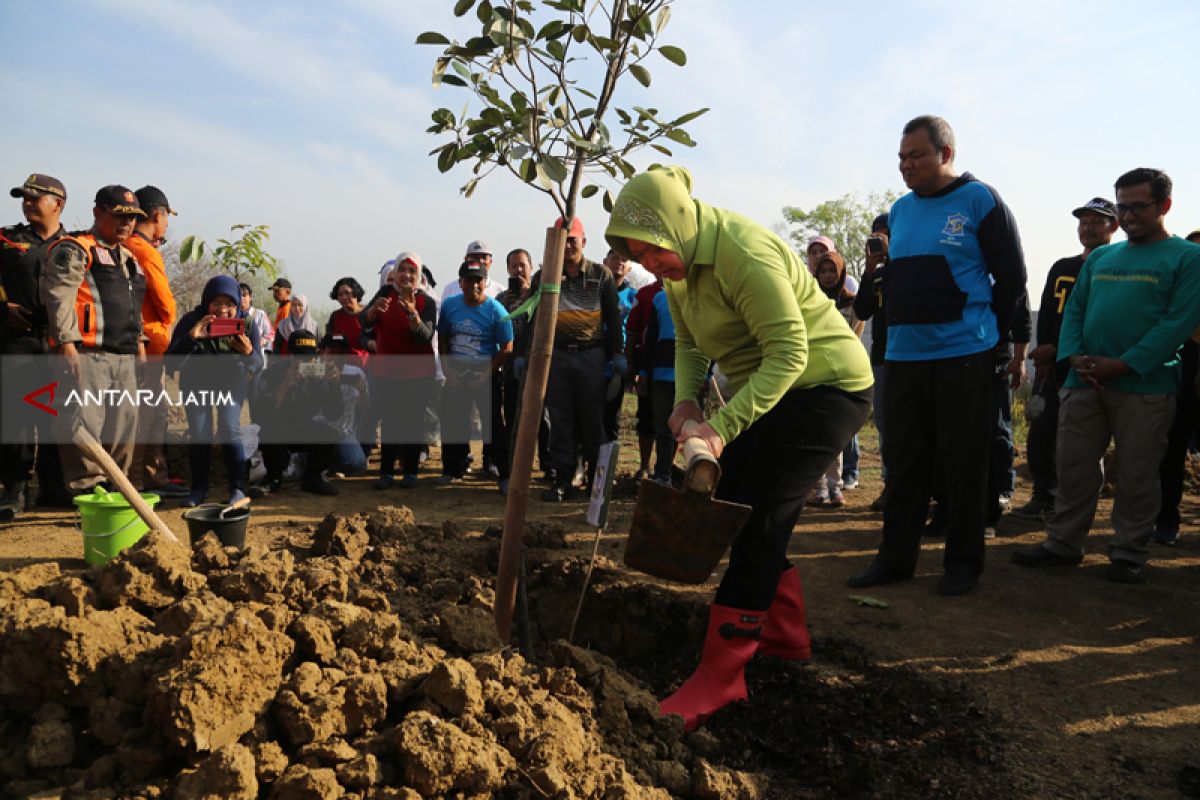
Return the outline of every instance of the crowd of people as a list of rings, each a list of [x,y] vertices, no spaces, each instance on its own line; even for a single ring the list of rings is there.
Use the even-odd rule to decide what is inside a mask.
[[[485,439],[479,471],[505,493],[521,390],[543,290],[560,293],[552,359],[537,447],[548,503],[569,500],[589,481],[601,443],[617,437],[623,393],[635,391],[639,478],[670,483],[679,442],[696,437],[720,460],[724,473],[717,496],[753,508],[735,542],[712,607],[700,668],[661,705],[693,727],[722,705],[745,697],[743,667],[757,652],[804,660],[810,655],[802,582],[785,549],[803,507],[839,507],[858,482],[858,431],[873,413],[883,465],[884,489],[870,506],[884,516],[878,554],[847,582],[859,589],[913,578],[923,535],[945,537],[939,594],[972,592],[984,570],[986,544],[1014,493],[1013,391],[1032,375],[1028,446],[1033,496],[1011,514],[1046,521],[1046,541],[1014,551],[1013,561],[1031,569],[1079,565],[1103,486],[1102,458],[1115,441],[1116,492],[1108,580],[1144,583],[1151,542],[1176,543],[1185,459],[1200,426],[1196,384],[1200,319],[1200,230],[1183,239],[1166,231],[1173,184],[1160,169],[1135,168],[1115,179],[1115,201],[1097,195],[1072,211],[1082,251],[1052,265],[1032,325],[1025,260],[1015,217],[996,189],[956,167],[954,133],[945,119],[920,115],[901,131],[898,168],[909,191],[872,222],[859,281],[829,236],[815,236],[802,255],[760,224],[692,197],[692,176],[680,167],[656,167],[629,180],[613,204],[602,263],[587,259],[584,223],[569,221],[561,284],[545,288],[527,249],[513,248],[505,255],[506,284],[496,280],[491,246],[478,240],[468,244],[456,279],[437,296],[435,279],[418,254],[406,250],[384,264],[372,297],[354,277],[339,278],[328,294],[339,305],[322,327],[286,277],[271,284],[276,313],[254,307],[252,287],[221,274],[208,281],[197,306],[179,317],[159,252],[174,212],[161,189],[105,186],[96,193],[92,229],[68,234],[60,224],[67,189],[53,177],[36,173],[13,190],[27,222],[0,231],[1,321],[5,387],[31,387],[55,377],[81,389],[136,386],[158,391],[171,370],[184,387],[219,388],[232,404],[187,410],[189,485],[176,483],[164,455],[166,415],[129,408],[76,408],[52,418],[30,413],[3,390],[6,419],[0,513],[12,519],[30,503],[64,507],[105,480],[104,472],[60,435],[82,425],[94,433],[138,487],[198,504],[208,499],[212,443],[221,443],[229,500],[281,491],[291,469],[306,492],[337,494],[330,475],[365,471],[373,448],[380,448],[376,489],[417,487],[436,434],[442,443],[438,486],[460,481],[472,463],[469,441]],[[242,406],[258,428],[265,477],[249,486]],[[711,386],[716,412],[701,411]],[[871,322],[870,352],[859,338]],[[36,471],[37,500],[27,495]]]

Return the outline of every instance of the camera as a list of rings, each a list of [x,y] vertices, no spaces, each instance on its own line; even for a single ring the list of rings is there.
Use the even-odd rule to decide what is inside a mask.
[[[515,295],[520,295],[524,288],[521,278],[516,276],[510,276],[508,280],[508,291]]]
[[[209,322],[208,331],[209,337],[222,337],[243,335],[245,327],[245,320],[242,318],[215,318]]]
[[[301,362],[298,366],[298,372],[301,377],[310,379],[323,377],[325,373],[325,366],[321,361],[317,360]]]
[[[868,253],[874,255],[882,255],[884,251],[884,248],[882,239],[876,236],[871,236],[866,241],[866,248]]]

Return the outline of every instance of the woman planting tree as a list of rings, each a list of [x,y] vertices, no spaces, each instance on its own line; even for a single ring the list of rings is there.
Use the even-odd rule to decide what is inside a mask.
[[[689,731],[727,703],[747,698],[743,667],[756,652],[799,660],[811,656],[800,577],[786,558],[787,544],[809,491],[869,414],[872,374],[866,351],[800,259],[779,237],[750,220],[691,198],[691,175],[681,167],[657,167],[630,180],[616,200],[605,236],[612,248],[662,278],[676,329],[676,395],[669,426],[678,441],[699,436],[719,459],[724,476],[716,498],[752,506],[752,513],[732,544],[728,567],[711,607],[701,664],[679,689],[659,704],[663,714],[681,714]],[[734,392],[727,405],[706,422],[697,401],[710,361],[717,362]]]

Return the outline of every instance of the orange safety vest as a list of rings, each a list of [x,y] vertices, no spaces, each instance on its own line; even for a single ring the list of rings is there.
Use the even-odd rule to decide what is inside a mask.
[[[146,349],[147,355],[160,355],[165,353],[170,340],[171,329],[176,319],[176,304],[168,282],[161,254],[153,244],[135,231],[123,245],[132,253],[145,274],[146,289],[141,311],[144,335],[147,340]]]
[[[68,240],[83,249],[87,257],[84,277],[77,291],[74,305],[82,346],[111,350],[116,347],[129,352],[136,352],[142,302],[146,283],[144,271],[129,251],[117,246],[118,259],[122,254],[129,253],[134,270],[132,275],[125,275],[122,263],[111,264],[113,274],[99,274],[93,269],[97,262],[107,267],[113,260],[109,250],[101,247],[94,233],[84,233],[59,239],[47,248],[46,258],[51,261],[54,249]],[[132,333],[132,346],[120,340],[129,338]],[[127,288],[122,288],[118,283],[123,278]],[[51,338],[51,347],[60,344]]]

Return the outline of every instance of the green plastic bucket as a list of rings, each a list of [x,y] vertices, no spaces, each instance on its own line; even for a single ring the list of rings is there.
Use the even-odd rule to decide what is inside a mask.
[[[93,567],[103,565],[142,538],[148,530],[147,525],[121,494],[108,492],[101,487],[96,487],[94,493],[75,497],[74,502],[79,509],[81,517],[81,528],[84,544],[84,560]],[[160,496],[142,492],[141,497],[152,507],[159,502]]]

